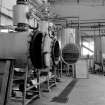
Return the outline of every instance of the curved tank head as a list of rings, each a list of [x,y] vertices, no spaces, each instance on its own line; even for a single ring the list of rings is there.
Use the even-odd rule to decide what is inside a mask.
[[[59,43],[56,39],[53,44],[52,52],[52,56],[53,64],[56,65],[59,63],[60,57],[60,52],[61,54],[60,47]]]
[[[42,68],[42,53],[41,52],[42,48],[42,44],[43,34],[41,32],[37,32],[35,33],[34,34],[32,40],[30,43],[30,47],[29,52],[30,50],[30,56],[32,63],[34,66],[34,67],[38,68]]]
[[[79,58],[79,52],[80,54],[79,49],[76,44],[70,43],[66,45],[65,46],[62,50],[62,58],[64,62],[64,63],[68,64],[72,64],[76,63]]]
[[[50,67],[53,65],[57,65],[59,61],[60,54],[60,50],[59,43],[58,41],[53,39],[48,36],[50,35],[42,35],[44,34],[39,31],[38,31],[36,32],[35,32],[32,38],[32,42],[31,40],[30,45],[29,53],[30,51],[30,56],[32,63],[33,64],[35,68],[39,68],[39,69],[43,68]]]

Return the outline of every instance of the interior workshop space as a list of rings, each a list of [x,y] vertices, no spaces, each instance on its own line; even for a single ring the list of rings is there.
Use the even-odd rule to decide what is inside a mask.
[[[105,105],[105,0],[0,0],[0,105]]]

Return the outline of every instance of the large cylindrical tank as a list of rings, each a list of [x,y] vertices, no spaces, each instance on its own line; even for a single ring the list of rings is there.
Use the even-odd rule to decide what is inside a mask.
[[[59,48],[58,41],[56,40],[51,39],[48,35],[44,36],[42,32],[38,31],[32,32],[28,32],[28,31],[26,32],[21,32],[5,33],[0,33],[0,58],[3,59],[15,59],[16,61],[16,62],[15,66],[18,67],[22,66],[27,64],[27,59],[29,58],[31,61],[34,67],[39,69],[44,67],[48,67],[51,66],[51,62],[52,63],[59,60],[59,55],[59,51],[57,50],[58,52],[54,52],[57,48],[58,50]],[[53,62],[53,59],[55,57],[56,59],[55,58]],[[58,54],[56,57],[56,53]],[[50,56],[53,55],[54,55],[54,56]],[[56,45],[55,43],[56,41]]]
[[[102,41],[102,58],[105,59],[105,37],[101,37]]]
[[[67,64],[72,64],[77,62],[75,61],[77,61],[79,57],[80,51],[79,46],[80,48],[79,43],[80,43],[79,40],[79,36],[77,30],[72,28],[66,28],[62,30],[61,38],[61,42],[62,56],[63,61]]]
[[[101,37],[95,37],[94,40],[94,52],[95,50],[94,55],[94,59],[95,63],[101,64],[102,62],[102,41]]]
[[[94,59],[95,63],[102,64],[103,60],[104,58],[105,60],[105,37],[98,36],[94,38]]]

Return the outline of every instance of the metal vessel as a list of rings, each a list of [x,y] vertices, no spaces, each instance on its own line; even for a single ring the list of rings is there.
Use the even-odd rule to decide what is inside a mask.
[[[29,9],[28,0],[17,0],[17,2],[15,6],[13,8],[13,18],[14,26],[16,26],[15,31],[17,32],[4,33],[0,33],[0,59],[15,59],[15,67],[24,67],[27,63],[29,58],[34,67],[39,69],[47,67],[51,67],[53,65],[57,64],[57,63],[59,60],[59,53],[60,49],[59,47],[59,43],[54,37],[52,38],[49,36],[48,31],[48,22],[44,21],[43,20],[39,26],[39,29],[34,27],[30,26],[28,21],[29,21],[30,17],[29,15],[31,15]],[[34,30],[29,31],[30,27]]]
[[[25,31],[27,32],[20,32],[4,33],[0,33],[0,59],[15,59],[16,61],[16,62],[15,66],[17,67],[21,67],[27,64],[27,59],[29,58],[32,62],[32,63],[36,69],[37,68],[50,67],[52,62],[53,65],[55,63],[53,62],[58,62],[59,58],[59,45],[58,41],[51,38],[47,35],[45,36],[39,31],[31,32]]]
[[[61,44],[62,56],[62,60],[67,64],[71,64],[76,63],[76,62],[78,59],[80,55],[80,51],[79,47],[80,49],[79,42],[79,38],[78,31],[76,29],[70,28],[66,28],[64,29],[63,30],[61,35],[61,39],[59,40],[61,40]]]

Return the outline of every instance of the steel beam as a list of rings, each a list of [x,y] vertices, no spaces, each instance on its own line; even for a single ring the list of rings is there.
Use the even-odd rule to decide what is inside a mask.
[[[85,48],[91,52],[94,53],[94,51],[82,44],[80,45]]]

